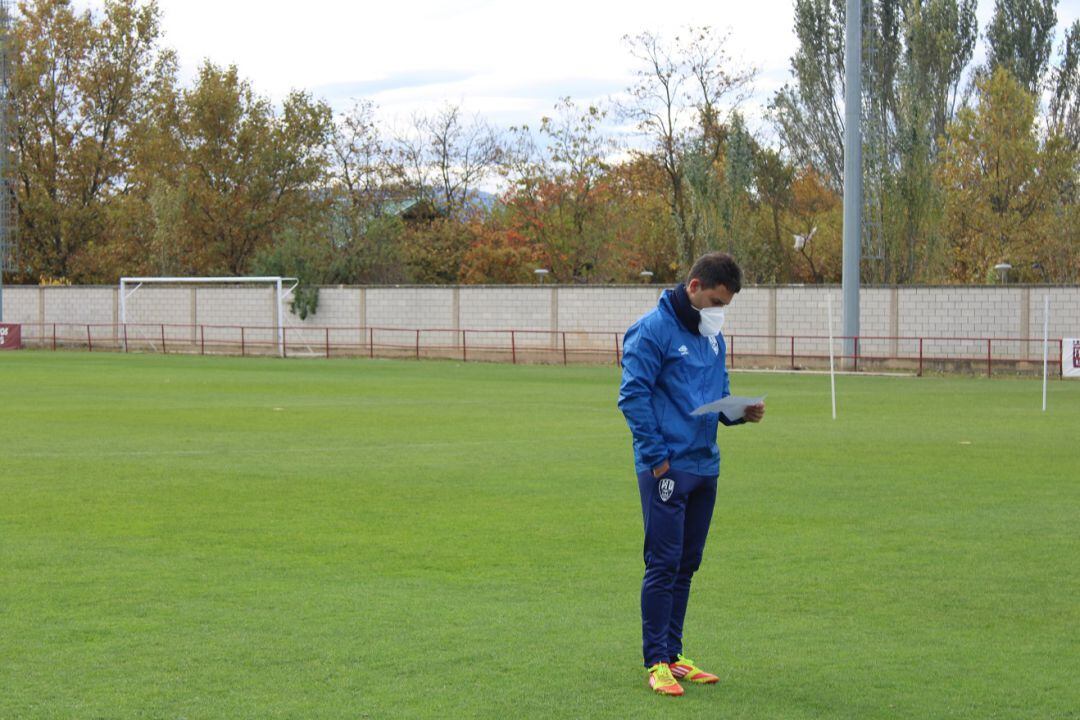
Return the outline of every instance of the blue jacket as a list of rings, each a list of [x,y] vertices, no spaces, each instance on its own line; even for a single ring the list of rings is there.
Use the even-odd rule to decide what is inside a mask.
[[[743,420],[732,422],[721,414],[713,413],[691,416],[691,411],[704,404],[730,395],[729,380],[725,367],[726,347],[723,335],[709,339],[687,329],[676,315],[672,300],[672,291],[667,289],[661,297],[657,307],[635,322],[625,334],[622,378],[618,403],[632,432],[636,470],[642,472],[660,466],[666,459],[675,470],[708,476],[719,474],[720,454],[716,440],[719,421],[727,425],[741,424]]]

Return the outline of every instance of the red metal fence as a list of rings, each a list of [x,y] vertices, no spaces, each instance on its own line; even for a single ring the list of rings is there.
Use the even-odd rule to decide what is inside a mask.
[[[23,323],[22,346],[30,348],[102,351],[306,357],[432,358],[515,363],[620,363],[622,353],[622,334],[616,332],[400,328],[378,327],[289,327],[216,325]],[[1042,338],[1018,338],[864,337],[834,339],[833,348],[839,369],[914,372],[1027,373],[1042,372]],[[817,369],[829,366],[829,338],[824,336],[727,334],[728,364],[734,368]],[[1049,361],[1056,375],[1061,375],[1062,339],[1051,340]]]

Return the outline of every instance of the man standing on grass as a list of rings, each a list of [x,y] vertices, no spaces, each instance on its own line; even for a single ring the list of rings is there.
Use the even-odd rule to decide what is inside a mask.
[[[625,335],[622,379],[618,404],[633,434],[633,447],[644,521],[644,552],[645,570],[641,593],[643,652],[650,687],[659,694],[680,695],[684,692],[677,679],[706,684],[717,683],[717,676],[704,671],[682,653],[683,625],[693,573],[699,567],[716,497],[720,458],[716,440],[719,421],[727,425],[761,421],[765,404],[746,406],[744,418],[733,421],[720,412],[691,416],[693,409],[731,394],[725,364],[726,347],[721,331],[725,310],[741,287],[741,270],[730,254],[709,253],[696,260],[685,283],[663,293],[656,308],[635,322]]]

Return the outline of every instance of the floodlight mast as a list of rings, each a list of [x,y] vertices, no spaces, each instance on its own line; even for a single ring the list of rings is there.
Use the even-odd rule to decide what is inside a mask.
[[[253,283],[273,283],[276,291],[276,313],[279,356],[285,356],[284,338],[284,324],[283,301],[299,284],[299,280],[293,277],[267,276],[259,277],[124,277],[120,278],[119,298],[120,322],[126,326],[126,306],[128,297],[146,283],[159,284],[230,284]],[[292,285],[283,293],[283,281],[291,281]],[[126,289],[128,283],[136,286],[128,293]]]
[[[9,152],[13,145],[12,134],[13,119],[11,108],[10,69],[11,9],[9,0],[0,0],[0,322],[3,322],[3,272],[17,270],[15,239],[14,184],[11,159]]]
[[[862,58],[862,0],[847,0],[846,9],[845,89],[845,134],[843,192],[843,272],[842,276],[844,355],[853,359],[856,351],[855,340],[859,334],[859,305],[862,219],[863,204],[861,128],[862,92],[861,74]]]

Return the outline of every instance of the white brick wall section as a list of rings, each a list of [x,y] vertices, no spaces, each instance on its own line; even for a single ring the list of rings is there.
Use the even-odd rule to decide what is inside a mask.
[[[312,343],[326,340],[324,327],[334,327],[332,342],[362,342],[361,292],[366,296],[367,326],[440,329],[424,342],[460,343],[454,328],[479,331],[523,330],[519,343],[541,345],[551,344],[554,332],[603,334],[593,342],[606,345],[608,333],[621,335],[631,323],[654,307],[663,288],[654,286],[585,287],[521,286],[466,286],[457,289],[459,316],[455,316],[454,287],[329,287],[321,289],[318,312],[304,321],[285,310],[285,324],[292,338]],[[976,287],[902,287],[895,290],[897,334],[903,338],[929,337],[1020,338],[1025,312],[1031,338],[1041,339],[1044,296],[1051,296],[1050,337],[1080,337],[1080,287],[1026,288],[984,286]],[[787,336],[827,336],[827,298],[832,295],[834,330],[839,333],[842,316],[840,287],[748,287],[738,294],[727,314],[725,333],[735,337],[740,352],[764,352],[768,340],[749,337],[769,334],[769,297],[775,291],[777,350],[785,353]],[[118,289],[110,287],[4,287],[4,321],[26,323],[112,324]],[[209,327],[209,333],[223,338],[239,331],[212,328],[218,326],[274,327],[276,319],[269,287],[220,287],[200,286],[196,292],[195,322]],[[128,322],[185,325],[192,321],[190,287],[143,287],[128,302]],[[867,338],[891,336],[892,288],[864,288],[860,303],[860,321],[865,353],[887,353],[886,343]],[[926,353],[947,351],[975,355],[985,353],[985,343],[929,341]],[[1029,343],[999,341],[995,354],[1024,355],[1042,351],[1022,348]],[[506,344],[502,333],[478,332],[469,336],[469,344]],[[905,339],[896,344],[900,352],[914,352],[918,342]],[[271,340],[272,331],[250,331]],[[802,344],[809,348],[815,343],[805,339]]]
[[[46,287],[44,291],[44,322],[49,323],[108,324],[113,323],[113,312],[117,289],[105,287],[82,288],[78,287]]]
[[[35,323],[39,321],[39,288],[22,286],[4,286],[3,291],[3,322],[24,324]]]

